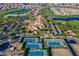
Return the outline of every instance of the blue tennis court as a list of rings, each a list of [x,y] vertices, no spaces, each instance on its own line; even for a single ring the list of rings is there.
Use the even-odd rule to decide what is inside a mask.
[[[45,54],[41,51],[31,51],[29,55],[32,56],[43,56]]]
[[[58,42],[48,42],[47,46],[48,45],[50,47],[60,47],[60,43]]]
[[[9,42],[7,42],[0,45],[0,51],[4,51],[6,49],[10,46]]]
[[[46,50],[30,50],[28,56],[43,56],[47,55],[47,54]]]
[[[62,46],[62,42],[58,41],[50,41],[48,42],[47,43],[47,47],[61,47]]]
[[[24,38],[23,42],[27,42],[31,43],[34,42],[38,42],[38,38]]]
[[[36,49],[42,49],[42,44],[40,43],[27,43],[25,48]]]
[[[68,40],[68,43],[75,44],[78,42],[75,40]]]

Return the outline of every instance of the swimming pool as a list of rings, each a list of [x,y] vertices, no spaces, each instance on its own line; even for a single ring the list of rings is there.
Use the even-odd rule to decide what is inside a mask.
[[[52,20],[62,20],[66,21],[77,20],[79,21],[79,17],[70,17],[66,18],[52,18]]]

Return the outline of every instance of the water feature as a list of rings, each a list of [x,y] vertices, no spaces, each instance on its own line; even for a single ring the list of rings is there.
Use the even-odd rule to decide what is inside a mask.
[[[66,18],[52,18],[52,20],[62,20],[66,21],[77,20],[79,21],[79,17],[70,17]]]
[[[29,3],[22,3],[25,5],[29,5]]]
[[[22,9],[18,10],[13,10],[8,12],[8,14],[17,13],[28,12],[30,10],[25,9]]]

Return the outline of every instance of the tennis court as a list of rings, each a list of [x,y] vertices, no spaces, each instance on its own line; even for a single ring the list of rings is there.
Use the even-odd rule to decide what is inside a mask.
[[[69,42],[68,43],[72,44],[76,44],[78,42],[76,40],[72,39],[73,40],[68,40]]]
[[[47,51],[45,50],[30,50],[28,56],[47,56]]]
[[[23,42],[27,42],[31,43],[34,42],[38,42],[38,38],[24,38]]]
[[[42,43],[27,43],[25,47],[25,48],[36,49],[42,49]]]
[[[53,40],[51,41],[47,41],[46,44],[46,48],[51,47],[66,47],[66,45],[61,41],[57,40]]]
[[[5,49],[9,48],[10,45],[9,42],[7,42],[0,45],[0,51],[4,51]]]

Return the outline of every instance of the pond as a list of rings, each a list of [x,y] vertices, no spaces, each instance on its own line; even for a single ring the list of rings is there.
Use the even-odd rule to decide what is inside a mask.
[[[30,10],[25,9],[22,9],[18,10],[13,10],[8,12],[9,14],[16,13],[28,12]]]
[[[22,3],[25,5],[29,5],[29,3]]]
[[[62,20],[66,21],[77,20],[79,21],[79,17],[70,17],[66,18],[52,18],[52,20]]]

